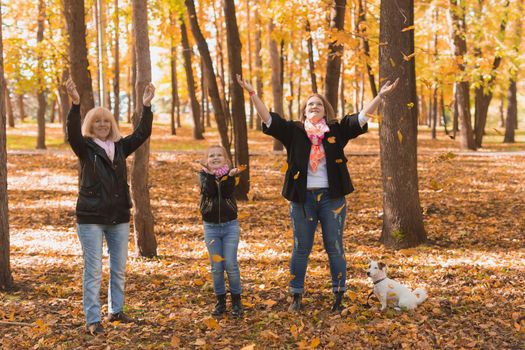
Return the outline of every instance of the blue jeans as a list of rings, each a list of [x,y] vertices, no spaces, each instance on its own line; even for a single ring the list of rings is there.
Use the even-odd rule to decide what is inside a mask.
[[[232,294],[241,294],[241,288],[240,273],[237,261],[237,252],[240,234],[240,228],[237,220],[233,220],[228,222],[217,224],[204,222],[204,234],[206,246],[209,254],[211,267],[211,273],[213,281],[214,289],[216,295],[221,295],[226,293],[224,273],[226,271],[228,278],[230,290]]]
[[[110,278],[108,292],[108,313],[117,313],[122,311],[124,303],[124,292],[126,263],[128,250],[128,239],[130,226],[129,222],[113,225],[87,224],[77,224],[77,233],[82,247],[84,264],[83,277],[83,307],[87,324],[101,321],[100,312],[100,290],[102,275],[102,255],[103,237],[105,236],[108,248],[109,258]]]
[[[329,198],[328,189],[307,191],[305,203],[291,202],[290,207],[290,213],[292,222],[294,241],[294,245],[290,265],[290,272],[293,277],[290,283],[290,292],[295,293],[304,293],[304,283],[308,262],[308,258],[313,246],[315,232],[319,220],[321,224],[323,241],[329,260],[333,292],[346,291],[346,261],[343,243],[343,232],[346,213],[346,201],[344,197],[335,199]]]

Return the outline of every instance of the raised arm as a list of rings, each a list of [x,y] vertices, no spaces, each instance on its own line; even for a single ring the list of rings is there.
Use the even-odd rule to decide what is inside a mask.
[[[385,96],[389,95],[393,91],[394,91],[397,86],[399,82],[399,78],[397,78],[394,83],[386,82],[380,90],[377,96],[363,107],[361,113],[365,116],[372,114],[374,114]]]
[[[270,113],[267,108],[255,92],[254,88],[251,85],[248,81],[242,79],[240,75],[237,75],[237,80],[241,87],[248,91],[251,99],[253,103],[258,114],[265,123],[268,123],[271,119]]]
[[[123,149],[126,158],[138,148],[150,137],[152,130],[152,125],[153,115],[151,109],[151,101],[155,94],[155,89],[152,83],[149,83],[145,88],[143,96],[143,110],[141,118],[139,124],[132,134],[128,136],[123,139]]]
[[[81,158],[85,152],[85,144],[84,139],[81,133],[80,99],[79,94],[73,81],[70,77],[65,83],[66,91],[72,102],[72,105],[69,113],[68,113],[66,125],[67,140],[77,157]]]

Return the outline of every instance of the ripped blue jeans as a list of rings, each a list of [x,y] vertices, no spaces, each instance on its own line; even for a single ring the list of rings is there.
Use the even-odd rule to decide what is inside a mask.
[[[343,243],[343,232],[346,213],[346,201],[344,197],[334,199],[329,198],[328,189],[307,190],[306,203],[290,202],[290,213],[293,227],[294,245],[290,265],[290,271],[292,278],[290,285],[290,293],[303,293],[308,260],[313,245],[315,232],[319,221],[321,222],[322,234],[325,251],[327,252],[329,260],[333,292],[346,291],[346,261]]]

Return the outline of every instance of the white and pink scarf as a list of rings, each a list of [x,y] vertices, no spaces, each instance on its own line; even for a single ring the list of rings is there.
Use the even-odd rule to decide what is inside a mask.
[[[304,122],[305,130],[312,144],[309,161],[310,168],[314,174],[321,160],[325,158],[325,154],[324,150],[321,146],[326,133],[330,130],[327,124],[324,118],[315,124],[307,119]]]
[[[113,162],[115,153],[115,145],[113,141],[109,140],[103,141],[97,138],[93,138],[94,142],[102,148],[104,149],[109,159]]]

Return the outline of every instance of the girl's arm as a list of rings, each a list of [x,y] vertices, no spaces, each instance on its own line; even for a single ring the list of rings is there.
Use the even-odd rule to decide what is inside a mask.
[[[85,154],[86,150],[85,142],[81,132],[80,100],[79,94],[73,81],[70,77],[65,83],[66,91],[72,102],[72,105],[67,117],[66,128],[67,140],[77,157],[81,158]]]
[[[132,153],[144,143],[150,136],[152,131],[152,127],[153,115],[151,109],[151,101],[154,96],[155,89],[152,83],[149,83],[145,88],[143,96],[143,107],[142,116],[138,126],[131,135],[128,136],[123,139],[123,148],[125,157],[129,156]]]
[[[380,90],[378,94],[375,98],[365,105],[360,113],[359,120],[362,127],[368,120],[370,114],[374,114],[385,96],[389,95],[393,91],[394,91],[397,86],[399,82],[399,78],[397,78],[394,83],[386,82]]]
[[[270,122],[271,118],[270,114],[267,108],[255,92],[253,88],[249,82],[245,80],[242,80],[241,76],[237,74],[237,80],[241,87],[248,91],[251,99],[259,116],[260,116],[264,123],[267,124]]]

